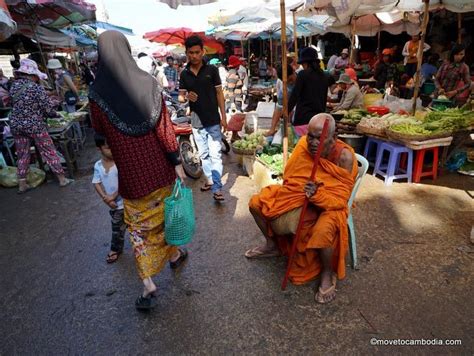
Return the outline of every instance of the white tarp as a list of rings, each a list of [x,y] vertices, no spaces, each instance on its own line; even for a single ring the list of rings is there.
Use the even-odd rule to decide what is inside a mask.
[[[331,14],[334,14],[341,22],[349,16],[370,14],[390,11],[396,8],[401,11],[413,12],[415,11],[419,12],[424,10],[424,4],[422,0],[361,0],[305,0],[305,9],[316,8],[326,11]],[[442,9],[444,8],[453,12],[467,12],[474,11],[474,0],[430,0],[430,10]]]
[[[218,0],[158,0],[156,1],[161,2],[166,4],[170,6],[171,8],[176,9],[181,5],[189,6],[200,5],[216,2]]]
[[[16,24],[12,19],[10,15],[7,11],[0,7],[0,40],[2,41],[6,39],[16,32],[17,28]]]
[[[61,48],[67,47],[68,48],[77,46],[75,39],[69,36],[58,31],[53,31],[41,26],[34,27],[35,30],[34,33],[31,27],[27,25],[19,25],[17,30],[24,35],[36,41],[36,40],[43,44]]]

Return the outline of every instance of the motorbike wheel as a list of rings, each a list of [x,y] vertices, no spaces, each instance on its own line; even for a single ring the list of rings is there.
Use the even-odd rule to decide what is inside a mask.
[[[179,142],[180,155],[184,171],[190,177],[194,179],[200,178],[203,172],[201,162],[197,150],[194,149],[188,137],[180,137]]]
[[[225,136],[222,137],[221,146],[222,146],[221,151],[222,153],[227,154],[229,153],[231,149],[230,145]]]

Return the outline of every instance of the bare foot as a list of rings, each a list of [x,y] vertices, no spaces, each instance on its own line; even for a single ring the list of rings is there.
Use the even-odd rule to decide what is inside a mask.
[[[276,247],[269,247],[266,245],[262,246],[258,246],[251,249],[245,252],[244,256],[250,259],[265,258],[272,257],[276,257],[281,255],[279,251]]]

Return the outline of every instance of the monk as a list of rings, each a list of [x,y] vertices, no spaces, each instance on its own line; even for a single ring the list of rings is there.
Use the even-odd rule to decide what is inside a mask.
[[[266,240],[265,244],[249,250],[244,254],[248,258],[259,258],[288,255],[291,249],[292,235],[280,236],[271,230],[277,220],[293,215],[294,233],[305,198],[310,199],[294,260],[290,270],[290,281],[295,284],[303,284],[312,280],[320,275],[320,284],[315,296],[316,301],[323,304],[331,302],[336,297],[336,280],[345,278],[345,258],[348,248],[348,229],[347,225],[348,203],[358,171],[356,158],[352,148],[336,138],[334,118],[328,114],[322,113],[313,117],[309,123],[308,134],[300,139],[285,168],[283,185],[273,185],[263,188],[259,194],[253,196],[249,203],[249,209]],[[316,153],[325,120],[329,120],[329,128],[317,169],[315,182],[309,180],[313,164],[313,158]]]

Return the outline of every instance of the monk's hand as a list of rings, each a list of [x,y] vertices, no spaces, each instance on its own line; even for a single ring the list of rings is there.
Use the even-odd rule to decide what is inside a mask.
[[[315,182],[310,181],[308,182],[307,182],[304,188],[304,191],[307,197],[310,198],[314,195],[315,195],[319,186],[320,185],[315,183]]]

